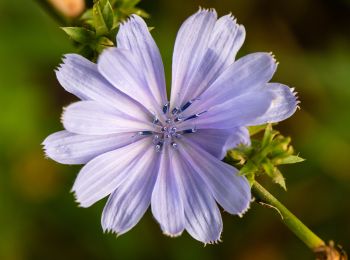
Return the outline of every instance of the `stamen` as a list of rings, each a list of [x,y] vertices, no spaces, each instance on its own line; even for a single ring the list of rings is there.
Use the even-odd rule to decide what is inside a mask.
[[[164,114],[166,114],[168,111],[169,107],[169,103],[167,103],[163,106],[163,110],[162,108]]]
[[[159,135],[154,135],[153,138],[153,144],[158,144],[159,143],[159,139],[160,139]]]
[[[179,148],[178,147],[177,143],[173,142],[172,141],[171,146],[175,149]]]
[[[188,108],[196,99],[192,99],[186,103],[182,108],[176,107],[170,109],[169,102],[163,106],[163,112],[167,114],[164,119],[158,119],[155,114],[153,118],[153,122],[157,124],[154,131],[140,131],[138,135],[152,135],[152,143],[154,146],[156,151],[159,152],[163,150],[163,146],[167,145],[174,149],[178,149],[179,144],[175,141],[181,139],[183,134],[193,133],[197,131],[194,127],[191,129],[180,130],[178,131],[177,127],[177,123],[182,121],[187,120],[198,117],[206,111],[192,115],[186,118],[186,117],[181,116],[182,111]]]
[[[181,109],[181,111],[183,111],[187,109],[192,103],[191,99],[190,101],[187,102]]]
[[[162,147],[162,143],[160,142],[155,146],[156,152],[159,152],[160,151]]]
[[[182,131],[183,134],[191,133],[195,133],[197,131],[194,127],[193,129],[187,129]]]
[[[153,124],[158,124],[159,123],[159,119],[156,117],[154,117]]]
[[[172,111],[173,116],[174,115],[178,113],[179,110],[176,106]]]
[[[184,119],[184,121],[185,121],[196,118],[203,114],[204,113],[208,111],[204,111],[199,113],[198,113],[190,116]]]
[[[182,112],[186,110],[189,106],[193,104],[193,102],[200,99],[198,96],[197,98],[189,100],[189,101],[182,106],[181,111]]]
[[[182,121],[183,119],[179,117],[176,117],[174,120],[175,123]]]
[[[138,132],[139,135],[148,136],[146,135],[151,135],[154,133],[151,131],[142,131]]]

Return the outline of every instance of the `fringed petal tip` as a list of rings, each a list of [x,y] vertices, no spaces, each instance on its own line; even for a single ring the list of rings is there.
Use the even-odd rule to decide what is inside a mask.
[[[102,226],[103,233],[108,234],[115,234],[117,238],[120,234],[113,229],[113,228],[105,226],[103,223],[104,222],[101,222],[101,226]]]
[[[43,142],[39,145],[41,145],[44,152],[44,158],[46,159],[50,159],[60,163],[60,162],[55,160],[50,152],[50,144],[52,137],[55,134],[52,134],[48,136],[42,141]]]
[[[268,53],[276,64],[277,66],[279,62],[277,60],[275,55],[272,51]]]
[[[226,15],[222,17],[227,17],[231,19],[233,22],[237,23],[237,20],[232,13],[233,12],[230,12]]]
[[[242,211],[235,213],[231,213],[227,211],[224,209],[223,208],[223,212],[226,212],[232,215],[237,216],[240,218],[244,218],[242,217],[249,211],[251,203],[254,202],[255,198],[253,197],[252,196],[250,200],[247,200],[247,204],[244,207]]]
[[[169,233],[165,231],[163,231],[163,235],[173,238],[174,238],[178,237],[182,235],[183,231],[179,231],[181,232],[175,234]]]
[[[221,19],[223,18],[227,18],[231,20],[233,23],[233,25],[238,27],[239,29],[244,31],[245,34],[245,27],[242,25],[237,23],[237,19],[232,13],[231,11],[229,14],[228,12],[228,14],[221,17]]]
[[[129,24],[133,23],[133,22],[145,24],[143,25],[147,26],[147,25],[143,19],[143,18],[136,14],[133,14],[131,15],[125,19],[119,24],[119,28],[121,28],[127,26]]]
[[[213,8],[204,8],[200,6],[199,7],[198,11],[193,15],[195,15],[201,13],[213,13],[216,17],[217,15],[217,13],[215,9]]]
[[[68,107],[73,104],[77,102],[73,102],[63,107],[62,110],[60,117],[60,121],[63,126],[64,126],[65,113],[66,113]]]
[[[47,146],[46,141],[47,143],[47,137],[41,144],[42,148],[44,152],[44,158],[47,159],[51,159],[51,157],[49,155]]]
[[[47,150],[44,144],[40,144],[43,145],[44,154],[44,158],[48,160],[52,159],[51,158],[49,155]]]
[[[249,200],[248,201],[248,202],[245,208],[239,213],[237,213],[237,215],[239,218],[243,218],[244,214],[246,214],[250,208],[251,202],[252,202],[256,199],[252,198]]]
[[[128,17],[124,19],[126,20],[121,21],[119,25],[119,28],[126,26],[128,23],[132,22],[136,19],[143,19],[141,18],[137,15],[135,14],[133,14]]]
[[[75,185],[74,184],[71,190],[70,189],[70,194],[71,192],[74,198],[74,201],[77,205],[78,207],[83,208],[87,208],[91,206],[91,203],[89,203],[83,202],[77,193],[77,191],[75,187]]]
[[[80,55],[73,53],[70,53],[63,55],[61,59],[61,63],[57,66],[58,69],[62,69],[65,66],[74,66],[77,60],[85,60],[85,58]]]
[[[114,234],[116,238],[117,238],[126,233],[128,231],[120,232],[115,230],[115,229],[108,227],[104,227],[102,226],[103,233],[106,234]]]
[[[299,103],[300,105],[301,101],[299,100],[298,93],[299,92],[296,92],[294,87],[290,88],[292,87],[288,87],[291,94],[291,102],[294,102],[295,106],[295,109],[293,113],[292,114],[298,109],[300,109]]]
[[[219,238],[216,240],[209,241],[205,242],[202,241],[204,245],[204,247],[208,245],[213,245],[221,243],[222,241],[221,237],[222,233],[220,233]]]
[[[301,102],[299,99],[298,92],[296,92],[294,87],[290,88],[290,90],[293,95],[295,99],[296,106],[296,110],[301,109],[299,105]]]
[[[77,205],[79,207],[85,208],[84,207],[81,203],[78,198],[78,196],[75,189],[74,184],[72,188],[70,191],[70,194],[71,192],[74,198],[74,201]]]

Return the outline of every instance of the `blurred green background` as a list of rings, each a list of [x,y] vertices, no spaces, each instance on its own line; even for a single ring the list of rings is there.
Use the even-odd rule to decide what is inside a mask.
[[[55,78],[54,71],[64,53],[75,52],[71,43],[52,18],[33,1],[0,0],[0,234],[0,259],[203,259],[231,259],[254,260],[313,259],[312,253],[281,223],[273,211],[254,204],[251,209],[242,219],[223,213],[224,224],[223,243],[205,247],[185,234],[175,239],[165,237],[149,212],[134,229],[118,238],[110,234],[103,234],[100,224],[100,216],[105,200],[87,209],[78,208],[69,190],[80,167],[60,165],[45,158],[40,144],[47,135],[62,128],[59,120],[62,107],[77,99],[62,89]],[[217,1],[155,0],[144,0],[140,6],[152,15],[147,24],[157,27],[152,32],[161,50],[169,80],[172,50],[177,30],[185,18],[196,11],[199,6],[216,8],[220,16],[232,12],[247,29],[246,43],[238,55],[259,51],[273,51],[280,64],[274,79],[296,88],[301,101],[301,108],[295,115],[278,126],[284,134],[292,136],[295,149],[308,161],[283,168],[288,187],[287,193],[278,187],[266,183],[267,187],[313,230],[326,240],[334,239],[350,251],[350,19],[350,2],[345,0],[326,1],[308,0],[280,1],[254,0]]]

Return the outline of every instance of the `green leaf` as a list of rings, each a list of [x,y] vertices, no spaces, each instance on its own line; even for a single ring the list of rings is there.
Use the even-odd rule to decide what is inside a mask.
[[[287,190],[285,180],[281,172],[276,168],[275,169],[274,175],[272,179],[275,183],[280,185],[284,190]]]
[[[277,160],[276,163],[276,164],[280,165],[283,164],[292,164],[301,162],[305,161],[305,159],[295,155],[290,155],[282,159]]]
[[[86,44],[87,44],[94,40],[95,38],[95,34],[94,32],[82,27],[61,27],[62,30],[66,32],[71,39],[79,43]]]
[[[140,1],[141,0],[128,0],[124,1],[122,6],[125,8],[131,8],[137,5]]]
[[[101,52],[106,48],[115,46],[114,45],[114,44],[111,40],[106,37],[102,37],[100,38],[99,39],[96,47],[96,51],[99,53],[103,53]]]
[[[268,176],[273,177],[274,177],[274,172],[275,174],[276,169],[269,159],[267,158],[265,158],[262,163],[261,163],[264,170]]]
[[[107,34],[109,30],[107,26],[102,12],[100,6],[99,1],[93,5],[93,17],[94,25],[96,32],[97,36],[99,36]]]
[[[269,123],[266,127],[264,135],[262,140],[261,145],[262,148],[266,147],[271,143],[273,139],[278,133],[278,131],[272,129],[272,125],[270,124]]]
[[[251,161],[248,161],[241,169],[240,171],[240,175],[244,175],[255,174],[258,170],[257,166]]]
[[[149,18],[150,16],[150,14],[149,14],[145,11],[138,8],[134,8],[132,13],[134,13],[144,18]]]
[[[250,136],[254,135],[264,130],[265,130],[265,129],[267,125],[268,124],[262,124],[264,125],[252,126],[248,127],[248,129]]]
[[[255,174],[248,174],[244,176],[247,178],[247,179],[251,187],[252,187],[255,181]]]
[[[80,18],[80,20],[92,20],[93,18],[93,14],[92,9],[89,9],[83,13]]]
[[[106,0],[106,5],[105,3],[104,7],[101,7],[102,11],[102,14],[106,25],[109,31],[113,28],[114,22],[114,15],[112,7],[108,0],[107,2]]]

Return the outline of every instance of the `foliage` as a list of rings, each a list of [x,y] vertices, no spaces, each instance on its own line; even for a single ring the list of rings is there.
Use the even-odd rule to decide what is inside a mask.
[[[254,138],[251,139],[251,146],[241,145],[234,149],[229,151],[227,160],[236,165],[240,168],[240,174],[245,175],[248,179],[251,185],[254,183],[256,175],[267,175],[274,182],[280,185],[284,189],[286,190],[286,185],[284,177],[278,168],[279,165],[296,163],[304,161],[304,159],[294,154],[294,150],[290,143],[291,141],[291,137],[285,137],[276,130],[273,129],[271,124],[267,124],[269,125],[255,126],[249,129],[251,135],[253,136],[264,130],[265,130],[261,140]]]
[[[115,40],[119,25],[123,21],[131,14],[137,14],[144,17],[148,17],[148,14],[144,11],[135,7],[139,2],[141,0],[95,0],[92,8],[85,11],[78,20],[73,22],[77,26],[62,27],[65,33],[76,43],[79,53],[89,59],[95,61],[100,53],[106,48],[115,45]]]

